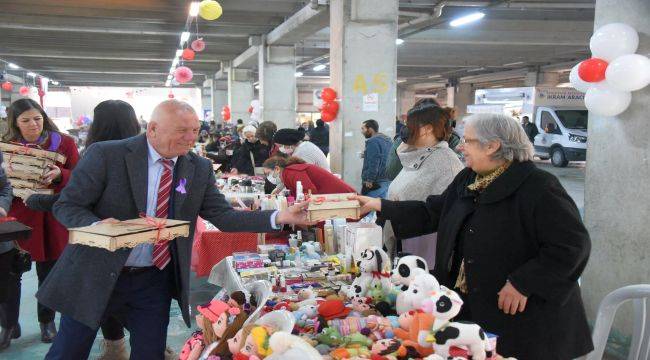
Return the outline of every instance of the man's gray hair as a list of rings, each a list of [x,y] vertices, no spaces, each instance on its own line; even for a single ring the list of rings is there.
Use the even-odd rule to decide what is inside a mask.
[[[501,145],[499,149],[493,156],[493,159],[502,159],[510,161],[517,161],[521,162],[526,161],[533,160],[534,152],[533,146],[529,140],[523,128],[514,118],[501,114],[475,114],[465,118],[465,127],[471,126],[475,132],[478,140],[483,146],[491,141],[498,141]]]

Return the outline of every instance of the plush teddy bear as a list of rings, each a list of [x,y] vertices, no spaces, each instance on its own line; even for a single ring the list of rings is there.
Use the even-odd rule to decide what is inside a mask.
[[[402,314],[411,310],[418,310],[421,306],[421,302],[427,298],[430,292],[439,290],[440,285],[434,276],[421,269],[415,269],[416,273],[407,290],[398,294],[396,302],[396,310],[398,314]]]
[[[348,298],[361,297],[366,297],[371,288],[379,285],[387,295],[392,287],[390,280],[390,272],[391,265],[389,257],[383,249],[373,246],[361,252],[360,258],[357,262],[357,267],[359,268],[360,274],[353,282],[347,294]]]
[[[269,339],[269,347],[272,352],[272,354],[266,357],[267,360],[320,360],[322,357],[319,352],[303,339],[299,337],[282,331],[274,332]]]
[[[414,271],[417,269],[421,269],[428,273],[429,269],[426,260],[421,257],[413,255],[410,255],[399,258],[395,267],[391,271],[391,280],[393,284],[399,287],[402,291],[406,291],[406,290],[418,272]]]
[[[464,347],[468,348],[473,360],[485,360],[487,356],[492,356],[489,342],[485,333],[478,324],[463,322],[453,322],[450,320],[460,313],[463,302],[459,295],[454,291],[441,286],[439,290],[431,293],[427,299],[422,302],[422,310],[427,313],[431,314],[435,319],[431,331],[424,341],[432,343],[436,354],[440,355],[444,358],[448,357],[451,346]]]

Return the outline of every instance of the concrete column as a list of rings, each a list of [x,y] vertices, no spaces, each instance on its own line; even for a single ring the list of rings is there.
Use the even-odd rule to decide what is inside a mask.
[[[253,75],[251,70],[247,69],[237,69],[232,67],[228,69],[228,102],[231,112],[231,118],[234,123],[238,119],[242,119],[245,124],[249,122],[250,118],[248,111],[251,102],[254,98]]]
[[[390,136],[395,133],[396,97],[396,49],[398,6],[398,1],[354,0],[330,0],[330,76],[331,86],[337,91],[341,106],[337,119],[330,124],[330,132],[331,165],[333,172],[340,173],[345,181],[359,189],[361,182],[361,172],[362,168],[359,153],[364,150],[365,140],[360,131],[363,120],[376,119],[380,127],[380,131]],[[368,102],[364,103],[364,95],[377,96],[376,106]]]
[[[650,237],[647,223],[650,200],[650,182],[642,180],[650,178],[650,128],[647,115],[650,111],[650,87],[632,93],[632,101],[628,109],[617,117],[605,117],[589,114],[589,120],[585,196],[585,222],[591,236],[592,249],[588,267],[582,278],[582,291],[588,315],[593,321],[600,301],[610,292],[625,285],[647,283],[650,278]],[[611,23],[620,22],[628,24],[639,32],[640,42],[637,54],[650,54],[650,23],[648,19],[650,4],[647,0],[630,0],[622,2],[617,0],[597,0],[595,7],[595,28]],[[628,335],[632,333],[632,317],[631,304],[627,303],[620,308],[614,324],[614,329]]]
[[[409,110],[412,108],[416,101],[415,96],[415,90],[411,89],[403,88],[397,88],[397,99],[398,97],[397,106],[397,116],[401,118],[405,117]]]
[[[228,90],[227,81],[223,80],[214,80],[212,88],[212,99],[211,97],[214,120],[218,123],[224,123],[221,114],[222,108],[228,104]]]
[[[279,129],[284,128],[294,128],[297,116],[296,111],[296,100],[297,94],[295,72],[295,50],[294,46],[264,46],[259,52],[259,96],[262,112],[262,121],[273,121]]]
[[[457,120],[461,120],[463,116],[467,115],[467,105],[474,104],[474,88],[471,84],[464,83],[453,86],[448,86],[446,90],[447,90],[447,99],[446,106],[456,108],[457,112]]]

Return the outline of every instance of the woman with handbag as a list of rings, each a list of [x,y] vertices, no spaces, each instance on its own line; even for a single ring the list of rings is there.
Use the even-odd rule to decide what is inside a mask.
[[[10,292],[20,284],[20,269],[16,269],[16,260],[21,255],[14,242],[0,242],[0,309],[10,296]],[[18,324],[17,313],[13,314],[0,314],[0,350],[7,348],[10,344],[12,338],[16,338],[20,336],[20,328]],[[9,211],[13,197],[11,186],[6,176],[4,169],[0,167],[0,216],[5,217]],[[0,164],[1,166],[3,160],[1,152],[0,155]]]
[[[39,104],[33,100],[25,98],[14,101],[8,109],[8,130],[2,140],[60,153],[66,157],[65,163],[58,163],[49,166],[48,170],[41,178],[41,184],[58,194],[67,183],[73,169],[77,163],[79,156],[74,139],[61,133]],[[27,251],[36,265],[39,287],[44,281],[68,242],[68,230],[56,220],[52,214],[34,211],[26,207],[22,201],[17,198],[13,200],[9,216],[15,217],[18,221],[32,228],[32,235],[30,239],[18,242],[21,248]],[[37,309],[41,332],[41,342],[50,343],[56,334],[56,327],[54,323],[55,312],[39,303]],[[7,317],[16,318],[19,312],[20,296],[20,279],[15,289],[11,289],[9,299],[1,306]]]

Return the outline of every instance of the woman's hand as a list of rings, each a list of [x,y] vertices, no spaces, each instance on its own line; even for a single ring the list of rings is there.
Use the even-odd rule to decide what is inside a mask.
[[[498,307],[506,314],[514,315],[518,312],[523,312],[525,309],[527,301],[527,297],[522,294],[508,281],[505,285],[499,292]]]
[[[48,165],[48,169],[49,169],[42,177],[42,181],[40,181],[44,184],[49,185],[53,182],[58,181],[61,179],[62,173],[61,175],[61,170],[58,166],[54,165]]]
[[[381,212],[381,199],[358,195],[348,197],[349,200],[356,200],[360,202],[361,208],[361,213],[364,215],[373,211]]]

